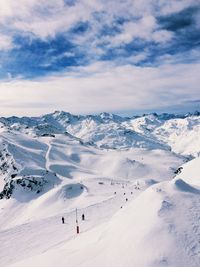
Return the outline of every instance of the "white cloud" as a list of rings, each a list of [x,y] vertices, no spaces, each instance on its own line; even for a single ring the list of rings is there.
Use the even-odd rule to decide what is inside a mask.
[[[127,60],[130,64],[135,64],[140,63],[140,62],[145,60],[148,56],[148,52],[144,51],[135,55],[130,56]]]
[[[25,114],[38,114],[60,109],[68,110],[75,113],[85,113],[105,111],[156,109],[173,105],[180,105],[186,101],[200,99],[199,80],[200,64],[174,64],[175,60],[171,55],[164,55],[159,59],[170,64],[159,67],[135,67],[130,65],[116,66],[111,63],[97,63],[84,67],[76,67],[69,72],[58,76],[49,76],[45,78],[32,81],[18,79],[0,82],[0,115]],[[102,55],[107,48],[117,47],[130,42],[135,39],[139,38],[145,41],[151,41],[162,43],[170,41],[174,36],[171,32],[160,29],[156,16],[165,15],[182,10],[198,2],[194,0],[109,0],[84,0],[76,1],[76,5],[66,6],[63,0],[0,0],[0,24],[3,32],[9,31],[10,36],[0,33],[0,50],[12,49],[12,35],[17,32],[30,33],[44,40],[50,37],[55,37],[58,33],[67,31],[77,23],[81,21],[88,21],[90,25],[90,30],[84,34],[76,36],[69,36],[65,38],[73,38],[73,43],[80,49],[85,49],[87,56],[90,52],[93,57]],[[115,26],[116,18],[123,18],[127,21],[120,26],[120,31],[110,36],[105,37],[100,34],[103,26]],[[126,62],[134,64],[146,59],[148,55],[148,48],[142,53],[131,55]],[[60,54],[57,58],[65,56],[70,57],[74,54],[70,52]],[[54,62],[54,56],[46,64]],[[197,16],[195,23],[200,24]],[[98,47],[105,42],[105,47]],[[194,49],[193,54],[198,53]]]
[[[144,68],[131,66],[129,65],[118,67],[104,63],[98,63],[85,68],[76,69],[76,72],[67,73],[61,76],[53,76],[34,81],[20,80],[5,81],[0,83],[0,93],[1,97],[0,106],[0,114],[3,115],[34,115],[49,112],[58,109],[66,110],[75,113],[94,113],[104,111],[116,112],[116,111],[158,109],[163,109],[166,107],[185,104],[185,101],[200,99],[200,93],[199,89],[200,79],[198,74],[200,70],[200,64],[186,65],[165,65],[159,68],[148,67]]]
[[[161,30],[158,23],[157,24],[156,18],[151,15],[145,15],[142,17],[134,21],[129,21],[125,23],[121,27],[121,32],[113,36],[109,36],[103,37],[99,40],[99,43],[107,43],[107,48],[111,48],[120,47],[121,45],[128,44],[131,42],[137,41],[138,38],[144,42],[148,42],[165,43],[171,40],[174,36],[175,35],[171,32],[166,30]],[[139,62],[136,59],[136,63]],[[140,57],[139,55],[138,60]]]
[[[10,27],[10,28],[28,33],[31,33],[42,39],[45,39],[49,37],[53,37],[59,32],[65,32],[76,23],[80,21],[84,21],[90,18],[92,11],[98,11],[99,5],[95,4],[95,0],[93,5],[91,1],[80,1],[77,5],[71,6],[66,6],[63,0],[43,0],[39,1],[35,0],[1,0],[0,5],[0,22],[6,26],[4,27]]]
[[[138,22],[132,22],[125,24],[123,31],[117,35],[113,41],[117,43],[121,41],[126,43],[132,39],[130,38],[140,38],[149,39],[153,29],[155,29],[156,24],[155,15],[168,14],[172,12],[179,11],[195,3],[195,0],[159,0],[161,1],[153,0],[149,1],[145,0],[127,0],[123,1],[117,0],[111,0],[107,1],[103,0],[85,0],[77,1],[75,5],[70,6],[66,6],[64,0],[17,0],[0,0],[0,23],[5,27],[16,32],[16,30],[34,34],[40,38],[45,39],[49,37],[54,37],[57,33],[67,31],[75,24],[80,21],[89,21],[93,30],[92,35],[96,34],[99,28],[99,22],[93,16],[93,12],[102,12],[102,19],[100,24],[112,25],[113,21],[118,17],[125,18],[131,20],[135,20]]]
[[[140,19],[134,22],[128,22],[123,25],[122,31],[121,33],[114,36],[115,37],[110,38],[110,42],[112,46],[117,46],[121,44],[122,43],[128,43],[137,38],[143,39],[147,41],[152,39],[152,33],[156,26],[156,21],[154,17],[152,16],[145,16]]]
[[[184,9],[189,7],[193,5],[199,5],[199,0],[195,1],[197,0],[167,0],[169,1],[163,0],[161,0],[157,3],[159,3],[159,7],[158,12],[159,10],[160,15],[168,15],[172,13],[176,13],[182,11]]]
[[[13,46],[12,42],[12,38],[9,36],[5,36],[7,35],[0,34],[0,50],[8,50],[12,48]]]
[[[154,32],[153,32],[152,36],[152,40],[159,43],[164,43],[169,41],[173,38],[174,34],[173,33],[166,30],[159,30]]]

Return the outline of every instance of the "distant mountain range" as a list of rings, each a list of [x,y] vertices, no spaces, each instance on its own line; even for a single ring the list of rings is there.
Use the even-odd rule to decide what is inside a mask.
[[[178,154],[196,156],[200,153],[200,112],[188,113],[183,115],[169,114],[168,113],[158,114],[154,113],[150,114],[144,114],[143,116],[123,117],[113,114],[104,112],[98,115],[88,115],[84,116],[80,115],[74,115],[68,112],[60,111],[56,111],[53,113],[38,117],[15,117],[15,116],[7,118],[1,117],[0,122],[1,131],[10,131],[19,132],[34,136],[53,136],[57,134],[68,134],[81,140],[85,143],[93,145],[100,148],[113,149],[128,149],[132,147],[137,147],[151,149],[160,148],[170,150]]]

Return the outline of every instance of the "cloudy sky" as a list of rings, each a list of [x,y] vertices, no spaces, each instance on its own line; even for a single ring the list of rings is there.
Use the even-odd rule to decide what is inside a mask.
[[[35,115],[42,114],[56,110],[63,110],[78,114],[98,113],[104,111],[127,115],[146,112],[185,112],[200,109],[200,0],[39,0],[0,0],[0,116],[19,115]]]

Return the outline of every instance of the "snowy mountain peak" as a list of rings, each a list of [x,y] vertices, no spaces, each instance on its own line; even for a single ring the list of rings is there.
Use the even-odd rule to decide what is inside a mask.
[[[155,113],[147,114],[140,116],[130,117],[132,118],[123,117],[110,113],[104,112],[97,115],[86,115],[84,116],[74,115],[68,112],[62,111],[55,111],[55,112],[39,117],[25,117],[19,118],[14,116],[9,118],[0,118],[1,126],[1,131],[6,130],[16,131],[27,134],[39,136],[61,134],[67,132],[76,138],[80,139],[86,143],[90,143],[102,148],[119,149],[129,149],[133,147],[141,147],[149,149],[154,149],[161,147],[168,150],[169,148],[173,151],[185,155],[191,155],[196,156],[200,152],[199,143],[200,130],[199,123],[200,119],[199,112],[195,112],[194,114],[178,115],[164,113],[159,115]]]

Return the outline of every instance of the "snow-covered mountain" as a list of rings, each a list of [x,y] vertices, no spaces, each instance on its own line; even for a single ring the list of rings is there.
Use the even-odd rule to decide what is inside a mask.
[[[176,153],[184,155],[189,155],[196,156],[200,151],[200,113],[196,112],[193,114],[180,115],[166,114],[157,115],[157,114],[144,115],[140,117],[137,116],[129,118],[123,117],[108,113],[102,113],[99,115],[93,115],[81,116],[73,115],[67,112],[57,111],[53,113],[39,117],[34,117],[30,118],[26,117],[18,118],[19,117],[0,118],[1,130],[5,129],[19,132],[34,136],[41,136],[68,133],[73,136],[80,139],[85,143],[89,143],[101,148],[124,149],[135,147],[151,149],[155,149],[159,148],[164,149],[170,149]]]
[[[200,267],[200,248],[198,239],[200,232],[198,225],[200,179],[199,175],[200,131],[200,116],[198,112],[181,116],[168,114],[150,114],[128,118],[106,113],[98,115],[79,116],[64,112],[57,111],[53,113],[38,117],[19,117],[0,118],[0,239],[3,246],[0,251],[0,266],[4,267],[9,266],[42,266],[46,267],[55,266],[59,259],[59,267],[88,266],[108,266],[112,267],[131,266],[154,267],[152,266]],[[76,207],[78,211],[78,217],[81,234],[76,236]],[[61,225],[61,216],[66,218],[66,224]],[[86,215],[86,221],[81,221],[81,213]]]
[[[150,267],[155,266],[198,267],[200,263],[200,247],[199,243],[200,229],[199,225],[200,211],[199,203],[200,201],[200,178],[197,174],[200,170],[199,158],[183,166],[183,172],[173,180],[163,182],[153,185],[143,192],[134,200],[121,209],[107,222],[102,223],[99,227],[95,227],[76,238],[62,244],[60,246],[20,262],[10,266],[15,267],[38,266],[46,266],[50,267],[55,266],[58,262],[60,267],[69,266],[79,266],[83,267],[102,266],[123,266],[130,267],[135,266]]]

